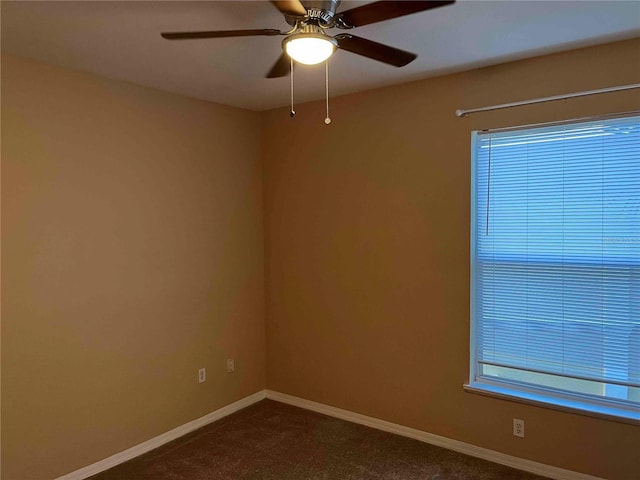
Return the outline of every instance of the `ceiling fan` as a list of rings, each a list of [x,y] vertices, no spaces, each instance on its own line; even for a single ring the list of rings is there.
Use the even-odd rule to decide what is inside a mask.
[[[292,27],[288,32],[275,29],[228,30],[218,31],[174,32],[160,33],[163,38],[170,40],[200,39],[251,36],[285,36],[282,45],[284,51],[267,74],[267,78],[283,77],[289,74],[291,58],[297,62],[310,65],[326,61],[338,48],[397,67],[405,66],[416,58],[416,54],[347,33],[341,33],[334,36],[327,35],[325,31],[332,28],[348,30],[358,27],[436,8],[454,3],[455,0],[429,1],[378,1],[340,12],[336,12],[341,0],[327,0],[317,1],[283,0],[270,2],[284,15],[285,20]]]

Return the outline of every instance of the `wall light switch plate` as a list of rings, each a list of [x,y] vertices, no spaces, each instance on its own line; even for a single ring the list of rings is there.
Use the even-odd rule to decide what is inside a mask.
[[[198,371],[198,383],[202,383],[206,381],[206,368],[200,368]]]
[[[229,373],[233,373],[235,370],[235,364],[234,359],[230,358],[232,359],[227,359],[226,364],[228,374]]]

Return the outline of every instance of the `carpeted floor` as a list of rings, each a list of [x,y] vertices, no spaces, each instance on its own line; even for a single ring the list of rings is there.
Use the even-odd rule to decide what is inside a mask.
[[[270,400],[264,400],[258,403],[202,428],[137,458],[94,476],[90,480],[205,480],[398,480],[542,480],[542,477],[495,464],[410,439],[333,418]]]

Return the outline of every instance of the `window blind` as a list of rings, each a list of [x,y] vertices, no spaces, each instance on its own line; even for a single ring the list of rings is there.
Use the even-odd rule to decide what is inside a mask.
[[[630,402],[640,402],[640,115],[498,132],[477,132],[474,136],[474,199],[472,261],[473,334],[476,378],[507,382]]]

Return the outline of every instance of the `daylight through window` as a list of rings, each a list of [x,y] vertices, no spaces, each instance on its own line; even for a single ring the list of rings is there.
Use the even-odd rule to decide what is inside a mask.
[[[615,414],[639,420],[640,392],[640,115],[627,115],[622,117],[499,131],[474,132],[473,139],[472,258],[472,369],[471,385],[513,395],[598,411],[615,410]]]

